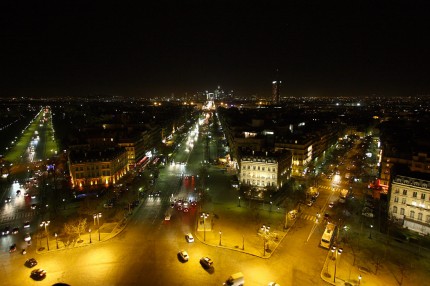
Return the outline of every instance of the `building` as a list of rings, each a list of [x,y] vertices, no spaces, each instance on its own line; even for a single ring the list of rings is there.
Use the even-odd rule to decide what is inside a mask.
[[[313,142],[311,136],[296,136],[295,138],[291,137],[284,137],[280,136],[276,138],[275,145],[275,151],[283,150],[287,150],[291,152],[292,156],[292,176],[303,176],[305,173],[306,166],[311,162],[313,153]]]
[[[124,148],[115,147],[117,148],[109,148],[102,150],[82,150],[72,149],[68,155],[68,162],[72,186],[80,188],[84,187],[102,185],[108,186],[114,184],[127,173],[129,169],[128,158],[128,151]]]
[[[272,100],[274,104],[279,104],[280,102],[280,91],[281,81],[277,80],[273,81],[272,82]]]
[[[396,175],[391,184],[391,194],[389,204],[389,216],[399,223],[405,228],[423,234],[430,235],[430,175],[421,173],[411,173],[407,175]]]
[[[290,178],[292,161],[292,157],[290,152],[279,152],[275,153],[263,152],[257,152],[253,151],[247,154],[241,154],[241,157],[239,165],[240,171],[240,182],[245,185],[247,185],[261,189],[271,188],[276,190],[282,187],[283,183]]]

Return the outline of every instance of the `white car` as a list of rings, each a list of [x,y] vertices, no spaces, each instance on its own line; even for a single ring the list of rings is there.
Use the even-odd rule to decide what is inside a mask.
[[[275,282],[271,282],[267,285],[270,286],[281,286],[277,283]]]
[[[178,254],[182,261],[186,261],[185,262],[189,260],[189,256],[187,252],[184,250],[183,250],[178,253]]]
[[[24,238],[24,241],[28,242],[31,241],[31,237],[30,234],[27,233]]]
[[[189,233],[185,235],[185,237],[187,241],[187,242],[192,243],[190,242],[194,242],[194,239],[192,234],[190,233]]]

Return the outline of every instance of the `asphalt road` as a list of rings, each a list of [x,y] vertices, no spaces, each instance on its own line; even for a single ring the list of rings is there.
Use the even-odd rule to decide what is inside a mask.
[[[202,183],[197,175],[207,152],[204,140],[199,140],[190,154],[183,150],[184,144],[180,147],[175,158],[175,162],[187,162],[186,165],[167,166],[160,171],[160,175],[155,185],[155,190],[161,192],[160,197],[147,199],[131,218],[126,228],[118,235],[107,241],[86,246],[44,253],[40,255],[35,253],[36,240],[25,255],[1,252],[0,269],[3,285],[51,285],[58,282],[63,282],[72,285],[220,285],[233,273],[240,271],[244,273],[246,285],[266,285],[271,281],[276,281],[281,285],[324,285],[320,275],[327,251],[317,247],[323,230],[318,226],[310,237],[309,233],[315,224],[315,209],[324,207],[325,199],[331,194],[326,190],[321,190],[321,194],[314,208],[304,209],[304,215],[298,218],[293,228],[280,244],[270,258],[264,258],[240,252],[207,245],[197,239],[191,244],[184,239],[187,232],[195,233],[197,216],[200,210],[212,205],[221,206],[225,203],[237,202],[237,195],[230,185],[230,175],[215,168],[209,167],[205,185],[210,191],[210,201],[203,206],[199,205],[186,213],[175,210],[170,221],[164,221],[164,215],[170,204],[172,198],[195,195],[193,185],[179,180],[183,174],[195,176],[195,187]],[[35,281],[29,278],[31,270],[24,266],[25,260],[34,256],[39,262],[38,267],[46,269],[48,274],[44,281]],[[199,259],[204,256],[209,256],[214,262],[214,268],[208,271],[200,265]],[[177,256],[178,251],[183,249],[189,252],[190,259],[187,263],[182,263]],[[211,143],[209,152],[215,155],[216,144]]]

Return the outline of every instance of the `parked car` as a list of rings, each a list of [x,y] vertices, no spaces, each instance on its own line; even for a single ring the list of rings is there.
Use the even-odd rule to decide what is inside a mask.
[[[194,242],[194,239],[192,234],[190,233],[189,233],[185,235],[185,237],[187,241],[187,242],[192,243],[190,242]]]
[[[10,253],[15,252],[17,248],[16,249],[16,244],[14,244],[10,246],[9,251]]]
[[[189,260],[189,258],[188,254],[185,250],[181,250],[178,254],[181,260],[185,262]]]
[[[24,228],[29,228],[30,226],[30,222],[28,221],[27,220],[24,224]]]
[[[13,228],[11,233],[13,234],[17,234],[19,232],[19,228],[18,227],[14,227],[16,228]]]
[[[209,268],[213,267],[213,261],[208,257],[202,257],[200,260],[200,264],[205,268]]]

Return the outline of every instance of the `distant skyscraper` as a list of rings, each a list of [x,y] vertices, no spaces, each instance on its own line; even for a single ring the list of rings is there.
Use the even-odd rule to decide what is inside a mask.
[[[272,99],[273,103],[277,104],[280,103],[280,89],[281,81],[277,80],[276,80],[272,82]]]
[[[281,81],[280,81],[277,79],[272,82],[272,100],[274,104],[279,104],[280,102],[280,89]],[[275,77],[278,78],[278,75]],[[278,69],[277,72],[278,74]]]

